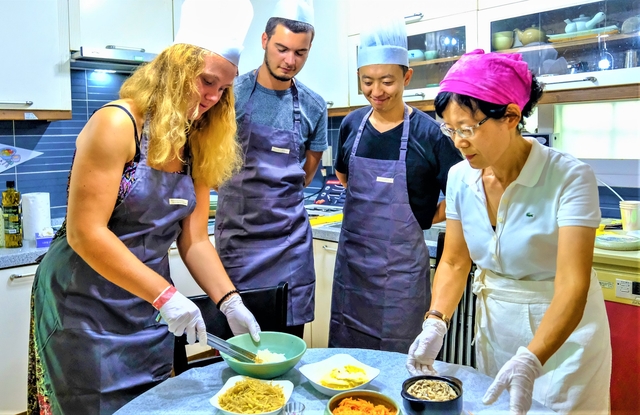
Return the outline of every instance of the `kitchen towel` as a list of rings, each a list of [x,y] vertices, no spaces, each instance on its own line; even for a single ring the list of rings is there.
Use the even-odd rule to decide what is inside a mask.
[[[35,233],[42,233],[43,229],[51,227],[50,201],[50,197],[49,193],[43,192],[37,192],[35,193],[26,193],[22,195],[23,225],[23,235],[24,239],[34,241],[36,240]]]

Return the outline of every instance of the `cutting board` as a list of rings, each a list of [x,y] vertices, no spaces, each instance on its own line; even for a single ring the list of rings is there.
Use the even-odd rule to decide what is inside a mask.
[[[330,223],[341,222],[343,218],[343,213],[340,213],[332,215],[322,216],[313,217],[309,219],[311,226],[316,226]]]

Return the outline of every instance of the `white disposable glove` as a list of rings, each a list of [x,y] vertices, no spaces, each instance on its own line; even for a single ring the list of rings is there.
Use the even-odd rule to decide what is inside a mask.
[[[536,355],[531,352],[525,347],[519,347],[515,356],[505,363],[498,373],[495,379],[488,389],[483,398],[483,404],[490,404],[494,402],[506,388],[509,392],[510,398],[510,413],[514,415],[521,415],[526,414],[531,407],[532,403],[532,396],[535,379],[542,373],[542,366]]]
[[[169,300],[159,308],[160,315],[168,325],[168,330],[177,336],[182,336],[185,332],[187,335],[187,340],[190,345],[196,342],[196,337],[201,344],[207,344],[206,327],[199,308],[194,303],[179,292],[175,291]]]
[[[229,325],[234,335],[249,333],[255,342],[260,342],[260,327],[252,313],[247,309],[239,295],[232,295],[220,305],[220,309],[225,315]]]
[[[406,364],[406,368],[412,376],[422,375],[436,375],[437,371],[433,367],[434,361],[443,345],[443,339],[447,331],[446,324],[441,320],[433,318],[427,318],[422,325],[423,330],[416,338],[410,347]]]

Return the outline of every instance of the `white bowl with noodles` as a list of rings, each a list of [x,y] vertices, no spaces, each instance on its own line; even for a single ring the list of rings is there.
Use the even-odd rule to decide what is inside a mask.
[[[256,379],[240,375],[229,378],[223,386],[210,400],[211,405],[216,408],[224,414],[231,415],[238,415],[246,413],[256,413],[254,412],[236,412],[232,410],[223,408],[219,403],[219,398],[238,383],[248,379],[263,383],[281,387],[284,396],[284,400],[281,405],[275,409],[268,411],[257,413],[259,415],[274,415],[279,413],[290,398],[293,391],[294,386],[292,382],[285,380],[264,380]],[[233,397],[236,403],[241,404],[242,396],[238,395]]]
[[[328,396],[334,396],[339,393],[352,390],[363,389],[374,379],[379,375],[380,370],[367,365],[359,361],[352,356],[347,354],[336,354],[322,361],[315,363],[304,365],[298,369],[309,381],[316,390]],[[354,366],[363,370],[365,382],[352,386],[347,386],[339,388],[326,386],[322,384],[322,379],[331,374],[334,369],[343,369],[346,365]]]

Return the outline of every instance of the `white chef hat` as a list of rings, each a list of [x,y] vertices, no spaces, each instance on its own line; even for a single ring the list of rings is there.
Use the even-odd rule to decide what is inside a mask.
[[[360,44],[358,50],[358,58],[357,67],[359,68],[367,65],[378,64],[397,64],[405,66],[409,66],[407,45],[407,38],[406,25],[404,19],[400,16],[379,20],[369,20],[366,27],[361,30],[360,37]]]
[[[182,6],[179,29],[176,35],[174,44],[189,44],[206,49],[223,57],[238,67],[244,40],[253,17],[253,8],[249,0],[185,0]]]
[[[310,24],[312,27],[314,24],[314,15],[313,0],[279,0],[276,5],[271,17],[278,17]]]

